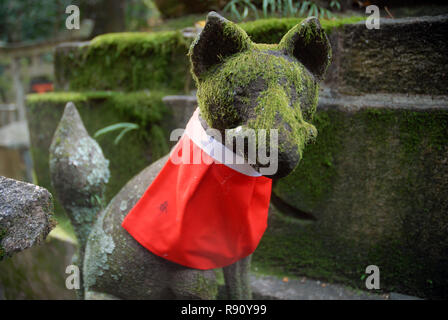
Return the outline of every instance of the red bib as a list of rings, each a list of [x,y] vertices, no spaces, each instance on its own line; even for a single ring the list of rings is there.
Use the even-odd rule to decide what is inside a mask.
[[[272,180],[261,175],[247,164],[224,164],[218,161],[214,154],[218,148],[230,152],[227,148],[206,133],[199,121],[197,109],[187,126],[186,132],[171,152],[170,158],[140,199],[124,219],[122,226],[143,246],[153,253],[170,261],[192,268],[205,270],[227,266],[251,254],[256,248],[267,226],[268,210],[271,192]],[[199,154],[203,161],[197,161]]]

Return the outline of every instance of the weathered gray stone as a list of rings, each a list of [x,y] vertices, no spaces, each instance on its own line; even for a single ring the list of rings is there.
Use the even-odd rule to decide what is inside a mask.
[[[81,246],[84,246],[94,219],[102,205],[105,187],[110,175],[108,167],[109,162],[104,156],[97,142],[89,136],[73,103],[69,102],[66,106],[63,116],[55,132],[50,149],[50,172],[53,186],[56,190],[56,195],[69,215]]]
[[[420,298],[416,297],[402,294],[394,292],[391,292],[389,295],[389,299],[392,300],[423,300]]]
[[[227,267],[223,268],[223,272],[225,281],[226,292],[227,294],[226,298],[234,300],[248,299],[252,298],[249,275],[251,263],[251,256],[249,256]]]
[[[254,298],[261,300],[386,300],[388,295],[383,295],[355,290],[344,287],[340,285],[327,283],[317,280],[304,278],[300,279],[283,279],[273,276],[263,276],[251,274],[250,279]],[[408,296],[410,298],[418,298]]]
[[[170,110],[173,116],[173,128],[185,128],[187,123],[194,111],[197,106],[197,100],[196,96],[191,96],[182,95],[178,96],[167,96],[163,98],[163,101]]]
[[[7,255],[24,250],[43,241],[54,226],[55,222],[52,218],[53,209],[52,196],[45,188],[0,176],[0,259]]]
[[[62,204],[68,215],[74,228],[79,244],[79,251],[74,260],[75,264],[82,265],[84,258],[84,249],[94,221],[103,205],[104,199],[105,186],[108,181],[110,174],[108,167],[109,162],[104,156],[97,142],[89,136],[73,103],[68,102],[61,120],[55,132],[50,149],[50,171],[53,187],[55,188],[58,199]],[[81,288],[80,294],[84,293]]]
[[[0,147],[13,148],[21,149],[25,149],[29,148],[30,143],[29,138],[29,134],[27,125],[26,121],[19,121],[17,122],[13,122],[7,125],[0,128]]]
[[[340,30],[331,34],[331,40],[334,58],[325,83],[341,93],[357,95],[361,93],[375,93],[379,92],[392,93],[408,93],[438,95],[447,95],[448,53],[448,45],[445,39],[448,32],[448,15],[441,16],[394,19],[380,19],[380,29],[367,29],[364,21],[354,24],[346,25]]]
[[[83,284],[86,289],[86,298],[93,299],[112,297],[133,299],[190,298],[210,299],[216,297],[216,285],[213,271],[203,272],[186,268],[167,261],[154,255],[140,245],[120,226],[125,215],[141,196],[158,172],[165,161],[166,157],[147,169],[126,185],[101,214],[97,216],[100,206],[97,198],[101,197],[108,175],[107,162],[102,155],[101,150],[94,140],[89,137],[73,104],[69,102],[53,139],[50,163],[52,179],[59,198],[71,219],[80,243],[79,254],[76,262],[82,269]],[[94,220],[96,220],[94,230],[90,232]],[[88,239],[84,260],[84,245]]]

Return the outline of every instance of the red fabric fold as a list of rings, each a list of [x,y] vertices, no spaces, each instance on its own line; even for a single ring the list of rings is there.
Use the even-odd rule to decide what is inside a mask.
[[[266,228],[272,183],[271,179],[261,176],[256,177],[243,174],[223,164],[215,162],[186,135],[183,135],[172,154],[182,155],[184,143],[190,144],[190,164],[176,164],[168,160],[158,175],[123,221],[122,226],[143,246],[153,253],[170,261],[196,269],[211,269],[227,266],[251,254],[256,248]],[[193,164],[193,153],[199,151],[205,161],[200,164]]]

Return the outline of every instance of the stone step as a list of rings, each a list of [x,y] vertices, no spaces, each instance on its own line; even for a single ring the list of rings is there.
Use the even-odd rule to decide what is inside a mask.
[[[304,277],[300,280],[296,279],[282,279],[278,277],[266,275],[258,275],[252,274],[250,275],[252,289],[253,299],[262,300],[419,300],[420,298],[415,297],[392,292],[393,293],[385,293],[381,294],[353,289],[342,285],[326,283],[318,280],[308,279]]]

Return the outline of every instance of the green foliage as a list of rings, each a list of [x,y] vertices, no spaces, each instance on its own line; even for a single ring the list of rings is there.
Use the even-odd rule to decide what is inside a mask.
[[[93,39],[89,46],[77,48],[67,54],[57,55],[55,65],[57,78],[70,78],[70,90],[114,90],[119,89],[127,91],[170,88],[180,91],[184,89],[188,72],[188,62],[186,54],[190,42],[178,31],[165,31],[149,33],[138,32],[134,33],[117,33],[101,35]]]
[[[128,31],[138,31],[148,27],[148,19],[156,19],[160,17],[160,13],[153,1],[149,0],[127,0],[125,11],[126,29]]]
[[[327,9],[319,6],[315,3],[312,1],[303,1],[303,2],[297,4],[296,11],[300,16],[304,16],[307,11],[307,17],[313,16],[321,18],[319,19],[323,19],[326,17],[330,19],[330,18],[334,17],[330,10]],[[330,7],[337,7],[341,8],[339,2],[332,0],[334,1],[331,1]]]
[[[243,21],[248,15],[251,9],[255,16],[258,20],[258,14],[257,9],[253,3],[249,0],[232,0],[224,7],[223,11],[231,14],[233,18],[237,20],[238,21]]]
[[[330,9],[325,8],[320,6],[313,1],[276,0],[263,0],[261,7],[264,17],[267,18],[271,16],[280,17],[289,17],[298,16],[303,17],[308,16],[315,16],[322,19],[327,18],[329,19],[335,17],[330,10],[340,10],[340,5],[338,0],[331,0],[329,4]],[[258,20],[258,9],[254,3],[250,0],[232,0],[224,7],[223,11],[231,15],[232,19],[238,21],[242,21],[248,17],[250,11],[254,13],[254,17]]]
[[[267,19],[261,19],[249,22],[241,23],[240,26],[248,34],[252,41],[259,43],[267,43],[271,44],[278,43],[287,32],[292,28],[303,20],[302,18],[284,18],[280,19],[276,18],[271,18]],[[346,24],[355,23],[359,21],[365,20],[365,17],[359,16],[354,16],[346,18],[331,20],[321,20],[320,23],[327,34],[331,34],[332,31]]]
[[[157,18],[160,14],[157,8],[151,0],[125,0],[121,1],[95,0],[42,0],[38,1],[32,0],[1,0],[0,5],[0,41],[11,42],[16,42],[32,40],[43,40],[57,37],[60,33],[66,30],[65,25],[65,21],[68,15],[65,11],[66,7],[70,5],[76,5],[80,8],[81,20],[86,19],[92,19],[95,23],[101,33],[107,32],[111,25],[115,23],[123,25],[122,21],[115,21],[112,23],[108,21],[109,10],[115,12],[124,10],[122,17],[126,30],[133,31],[140,30],[148,26],[148,19],[153,18]],[[120,6],[120,8],[115,8],[112,6]],[[102,8],[100,13],[98,8]]]
[[[263,0],[263,14],[266,19],[268,16],[268,9],[270,9],[271,16],[272,15],[279,14],[282,16],[294,16],[297,12],[297,7],[294,3],[293,0]]]
[[[317,110],[313,123],[319,132],[315,143],[308,145],[298,166],[290,175],[276,182],[274,192],[291,205],[317,216],[318,221],[303,228],[279,219],[271,224],[254,256],[255,263],[286,275],[303,275],[347,283],[362,289],[364,284],[361,280],[362,268],[370,264],[380,265],[382,270],[381,287],[385,290],[396,291],[422,297],[446,297],[446,271],[447,261],[444,257],[448,244],[445,233],[447,200],[441,196],[447,189],[446,155],[448,150],[448,114],[446,110],[419,111],[398,109],[367,108],[354,112],[346,112],[330,108]],[[426,279],[431,279],[435,285],[428,283]]]
[[[65,20],[67,16],[64,9],[73,2],[69,0],[42,0],[38,1],[30,0],[2,0],[0,3],[0,31],[0,41],[11,42],[18,42],[28,40],[35,40],[47,38],[54,36],[57,31],[65,29]]]
[[[118,135],[114,141],[114,144],[118,144],[118,143],[127,132],[138,129],[140,127],[136,124],[132,123],[122,122],[123,123],[118,123],[108,126],[105,127],[99,130],[94,134],[94,138],[96,138],[104,134],[119,130],[121,130],[121,131]]]

